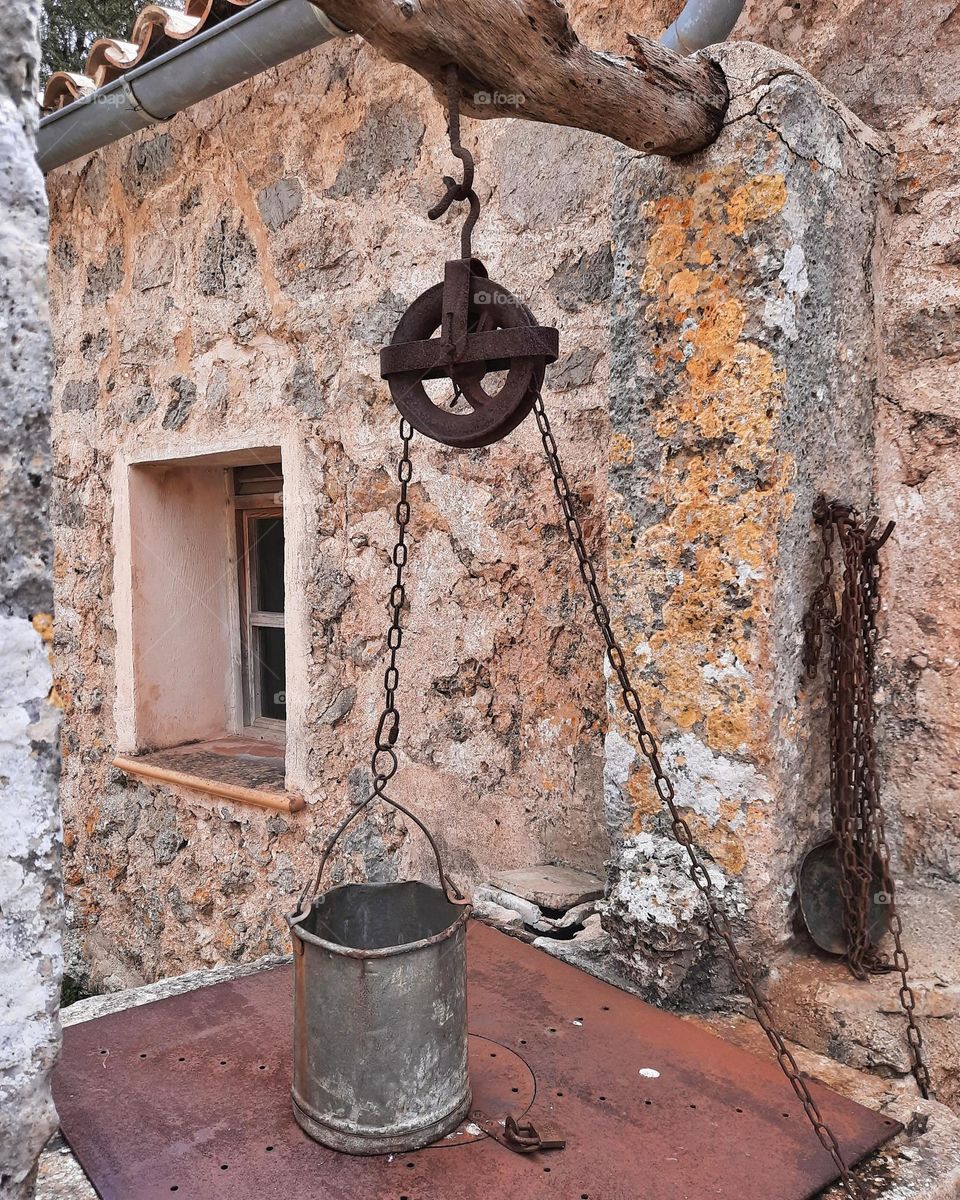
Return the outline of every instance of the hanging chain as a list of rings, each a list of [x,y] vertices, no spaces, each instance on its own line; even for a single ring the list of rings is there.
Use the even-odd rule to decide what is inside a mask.
[[[893,530],[892,521],[879,537],[875,536],[876,519],[864,525],[852,507],[820,498],[813,513],[822,533],[821,580],[804,620],[806,673],[816,676],[826,630],[829,634],[830,790],[832,824],[837,845],[847,964],[853,976],[862,980],[870,974],[895,972],[900,976],[899,1000],[906,1017],[911,1070],[923,1098],[930,1096],[931,1079],[922,1054],[923,1038],[915,1016],[916,998],[909,981],[909,960],[903,946],[903,926],[895,901],[895,886],[879,790],[874,724],[875,667],[882,570],[878,552]],[[874,941],[871,931],[875,881],[878,872],[894,945],[892,962]],[[838,577],[833,566],[838,546],[841,569]]]
[[[726,947],[732,969],[776,1055],[778,1063],[801,1103],[805,1113],[821,1144],[831,1157],[849,1196],[859,1198],[861,1193],[846,1164],[836,1136],[824,1120],[794,1057],[775,1025],[772,1011],[754,983],[751,970],[736,945],[729,919],[722,907],[713,883],[695,848],[692,833],[677,804],[673,784],[662,767],[657,739],[647,726],[642,714],[640,698],[629,677],[624,652],[613,630],[610,614],[599,588],[595,566],[587,549],[582,528],[542,398],[538,395],[534,411],[565,523],[568,538],[576,555],[581,575],[590,600],[595,621],[605,643],[607,656],[618,682],[626,709],[633,718],[641,751],[649,765],[657,794],[670,811],[672,835],[685,851],[689,862],[688,873],[706,905],[709,926]]]
[[[390,621],[386,640],[389,656],[384,676],[384,706],[376,729],[371,767],[374,780],[372,796],[383,796],[386,785],[396,772],[398,763],[395,747],[399,736],[400,715],[396,702],[396,694],[399,684],[398,654],[403,640],[402,615],[406,597],[404,578],[404,569],[408,558],[407,531],[410,520],[409,485],[412,478],[412,461],[410,451],[414,429],[404,417],[400,422],[401,454],[396,472],[401,487],[395,511],[397,537],[392,556],[395,573],[394,582],[389,594]]]

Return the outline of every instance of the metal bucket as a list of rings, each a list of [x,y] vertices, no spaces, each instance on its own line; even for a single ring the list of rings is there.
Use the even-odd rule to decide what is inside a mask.
[[[427,835],[436,854],[441,888],[418,882],[348,884],[333,888],[290,917],[295,969],[293,1111],[298,1124],[314,1139],[337,1150],[355,1154],[405,1152],[427,1145],[455,1129],[469,1111],[471,1100],[467,1063],[465,931],[470,908],[445,876],[436,844],[416,817],[408,813]],[[344,822],[326,847],[317,876],[316,892],[328,855],[345,826]]]

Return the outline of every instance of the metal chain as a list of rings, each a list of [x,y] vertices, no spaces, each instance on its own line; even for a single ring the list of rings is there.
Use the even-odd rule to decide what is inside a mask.
[[[809,677],[816,676],[822,649],[824,628],[829,632],[830,766],[831,815],[838,852],[847,964],[853,976],[862,979],[872,973],[895,972],[900,976],[899,1001],[907,1019],[907,1040],[912,1072],[922,1097],[929,1098],[931,1087],[930,1073],[923,1059],[923,1038],[915,1016],[916,998],[909,981],[909,960],[903,946],[903,924],[897,909],[895,886],[879,791],[874,722],[875,669],[882,573],[878,552],[894,528],[890,522],[880,537],[874,536],[876,520],[864,525],[856,511],[846,504],[819,499],[813,514],[822,531],[821,580],[803,624],[806,632],[805,664]],[[878,867],[894,946],[892,962],[871,939],[872,892]],[[835,578],[834,561],[837,545],[842,572]]]
[[[400,489],[395,511],[397,537],[392,556],[396,576],[389,594],[390,621],[386,640],[389,656],[384,676],[384,705],[375,734],[371,768],[374,779],[373,795],[382,796],[386,785],[396,772],[398,763],[395,747],[399,736],[400,715],[396,702],[396,694],[399,684],[398,654],[403,640],[402,615],[406,597],[404,578],[404,569],[408,558],[407,531],[411,514],[408,492],[412,474],[411,444],[413,436],[413,427],[404,417],[400,422],[401,453],[397,471]]]
[[[407,531],[410,520],[409,486],[412,476],[411,444],[414,430],[406,418],[400,420],[401,455],[398,462],[397,475],[400,487],[395,516],[398,533],[392,556],[395,576],[389,595],[390,621],[387,635],[388,661],[384,676],[384,705],[376,730],[371,765],[373,784],[371,793],[350,811],[327,841],[320,858],[312,890],[315,895],[319,889],[325,866],[337,842],[349,824],[377,798],[382,799],[415,821],[426,835],[436,856],[442,887],[447,887],[438,848],[431,834],[414,815],[401,805],[386,796],[385,789],[399,767],[395,747],[400,731],[400,713],[395,699],[400,680],[397,659],[403,638],[402,615],[406,597],[404,571],[408,556]],[[309,880],[298,902],[298,909],[302,910],[310,888]]]
[[[633,718],[640,748],[652,772],[656,792],[669,811],[673,836],[685,851],[689,862],[688,873],[706,905],[709,926],[725,945],[733,971],[776,1055],[778,1063],[789,1082],[821,1144],[831,1157],[848,1195],[860,1200],[862,1194],[845,1161],[836,1136],[824,1120],[794,1057],[775,1025],[772,1011],[754,983],[751,970],[735,943],[732,928],[711,879],[696,850],[692,833],[677,804],[673,784],[663,769],[657,740],[646,724],[642,714],[640,698],[628,675],[625,655],[613,630],[610,614],[599,588],[595,566],[588,551],[572,493],[563,468],[542,397],[538,395],[534,411],[565,523],[568,538],[577,558],[580,572],[590,600],[595,621],[605,643],[607,656],[618,682],[626,709]]]

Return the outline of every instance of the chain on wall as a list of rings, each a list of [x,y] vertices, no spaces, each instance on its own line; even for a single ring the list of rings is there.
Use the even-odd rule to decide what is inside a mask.
[[[890,971],[900,975],[899,1000],[906,1017],[911,1070],[923,1098],[930,1096],[930,1074],[923,1057],[923,1037],[916,1020],[916,998],[909,981],[909,960],[903,945],[903,924],[896,905],[896,892],[879,791],[874,708],[876,652],[882,576],[879,551],[894,530],[892,522],[876,537],[876,518],[865,524],[853,507],[821,498],[813,514],[822,534],[821,577],[805,619],[805,665],[809,678],[817,675],[826,633],[829,643],[830,803],[837,862],[836,884],[840,894],[847,966],[857,979]],[[873,912],[879,902],[895,947],[892,960],[880,948]]]

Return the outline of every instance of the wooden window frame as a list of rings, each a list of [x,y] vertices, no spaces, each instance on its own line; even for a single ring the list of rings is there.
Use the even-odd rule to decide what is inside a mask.
[[[285,613],[267,612],[253,608],[253,595],[257,566],[255,540],[252,533],[255,519],[278,518],[283,521],[283,492],[237,495],[235,484],[231,489],[236,522],[238,585],[240,620],[241,700],[244,732],[257,737],[269,736],[283,737],[287,721],[262,715],[259,672],[256,668],[255,640],[257,628],[285,628]]]

